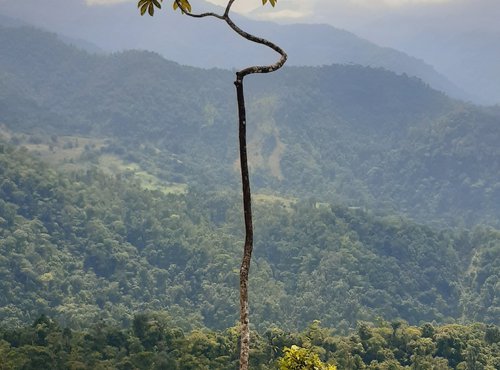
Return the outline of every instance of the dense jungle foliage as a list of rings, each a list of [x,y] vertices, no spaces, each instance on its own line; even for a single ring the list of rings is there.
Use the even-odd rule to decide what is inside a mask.
[[[79,174],[60,174],[25,152],[3,144],[0,148],[0,274],[0,317],[5,324],[15,325],[28,322],[42,312],[56,318],[64,325],[75,327],[101,319],[130,321],[135,311],[164,310],[179,320],[178,325],[188,328],[205,326],[217,329],[225,328],[236,323],[239,253],[242,236],[242,226],[238,196],[225,193],[207,193],[193,188],[186,194],[166,194],[157,190],[145,190],[136,182],[106,175],[96,170],[88,170]],[[255,257],[251,276],[253,324],[260,331],[275,323],[287,330],[299,330],[317,318],[327,325],[344,331],[356,326],[356,321],[401,318],[415,325],[423,321],[451,322],[463,320],[499,324],[500,231],[480,227],[472,231],[437,231],[397,217],[378,217],[362,210],[311,201],[286,202],[272,199],[257,200],[255,212],[256,226]]]
[[[128,328],[123,328],[100,321],[87,330],[73,330],[62,326],[45,316],[38,317],[32,325],[14,329],[0,328],[0,363],[4,370],[22,369],[29,370],[89,369],[187,370],[196,369],[232,370],[238,367],[238,328],[229,328],[223,331],[200,330],[186,331],[176,326],[172,318],[160,313],[137,314]],[[454,325],[437,326],[427,323],[418,326],[410,326],[401,321],[381,322],[374,326],[361,322],[355,331],[347,336],[339,335],[315,321],[301,332],[286,332],[276,327],[271,327],[262,334],[253,333],[252,344],[251,368],[261,370],[276,369],[279,362],[281,369],[313,369],[313,366],[287,367],[290,363],[297,363],[297,359],[287,355],[291,352],[320,366],[324,363],[335,366],[339,369],[368,369],[377,370],[430,369],[441,370],[454,369],[467,370],[471,369],[494,370],[500,368],[500,328],[496,326],[478,324],[466,326]]]

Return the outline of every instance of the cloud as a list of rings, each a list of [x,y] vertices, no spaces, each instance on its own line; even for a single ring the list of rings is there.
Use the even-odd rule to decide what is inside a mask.
[[[396,9],[407,8],[414,8],[445,4],[463,0],[278,0],[278,4],[274,9],[269,6],[263,7],[260,0],[242,0],[234,2],[233,11],[261,20],[269,20],[281,22],[286,22],[328,23],[345,27],[352,25],[356,26],[367,22],[371,19],[377,18],[386,12],[390,12]],[[222,6],[226,4],[228,0],[207,0],[210,2]]]
[[[351,0],[350,2],[354,4],[377,6],[383,5],[390,6],[418,5],[425,4],[435,4],[448,3],[454,0]]]
[[[415,19],[425,20],[429,18],[442,18],[444,26],[458,23],[462,24],[466,23],[470,29],[488,27],[496,30],[500,28],[498,20],[500,13],[500,0],[279,0],[277,5],[274,9],[270,5],[262,6],[262,0],[237,0],[234,4],[232,10],[237,13],[243,14],[255,19],[276,21],[282,23],[295,23],[299,22],[312,23],[328,23],[340,28],[356,31],[362,29],[375,22]],[[123,2],[134,2],[138,0],[85,0],[88,5],[104,5]],[[224,7],[228,0],[205,0],[210,3]],[[191,0],[194,10],[197,10],[197,3],[205,7],[201,0]],[[174,0],[163,0],[168,3]]]
[[[265,15],[262,15],[258,18],[262,19],[275,20],[300,20],[306,18],[309,14],[310,16],[311,12],[302,12],[297,10],[285,9],[286,10],[274,11],[269,13]]]
[[[279,0],[276,9],[282,8],[283,7],[290,11],[293,11],[292,16],[294,17],[305,9],[330,9],[334,8],[342,10],[346,8],[365,7],[386,7],[384,8],[409,5],[438,4],[446,3],[455,1],[457,0]],[[260,0],[242,0],[235,2],[233,7],[235,11],[246,13],[252,12],[262,6]],[[222,6],[226,5],[228,0],[206,0],[212,3]],[[311,14],[307,10],[304,14]],[[277,12],[278,10],[269,12]]]
[[[257,8],[258,8],[263,5],[262,4],[260,0],[238,0],[240,1],[235,1],[235,2],[232,8],[233,11],[244,14],[249,13],[256,9]],[[227,0],[207,0],[208,2],[224,7],[227,5]],[[194,1],[196,0],[193,0],[192,6],[193,5],[194,7]],[[280,0],[283,1],[285,0]]]
[[[256,15],[260,18],[275,19],[303,19],[312,17],[316,14],[320,14],[326,11],[330,11],[338,13],[345,13],[346,10],[355,10],[362,11],[371,8],[381,10],[410,5],[414,6],[419,5],[439,4],[456,1],[458,0],[279,0],[276,8],[272,9],[270,5],[262,7],[261,0],[239,0],[234,3],[232,10],[237,13],[250,15],[252,14]],[[136,0],[85,0],[88,5],[106,5]],[[227,0],[205,0],[211,3],[223,7],[227,4]],[[191,0],[194,9],[196,7],[196,0]]]
[[[131,2],[131,0],[85,0],[86,4],[91,5],[109,5],[126,2]]]

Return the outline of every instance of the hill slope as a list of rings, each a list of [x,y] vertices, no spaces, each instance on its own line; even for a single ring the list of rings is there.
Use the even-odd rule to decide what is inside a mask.
[[[249,118],[251,123],[249,135],[254,186],[261,191],[333,200],[351,205],[398,212],[423,221],[463,225],[486,223],[497,226],[500,218],[498,148],[500,111],[496,108],[480,108],[453,101],[415,79],[364,66],[289,67],[273,76],[258,76],[248,81]],[[89,54],[64,44],[53,35],[27,28],[2,28],[0,32],[0,45],[5,52],[0,55],[0,121],[14,132],[36,133],[50,145],[52,135],[83,135],[105,140],[107,144],[87,153],[96,159],[111,154],[136,165],[162,181],[218,189],[237,184],[235,114],[231,72],[221,70],[204,70],[180,66],[152,53],[133,51],[105,56]]]
[[[49,314],[69,326],[85,325],[99,319],[128,321],[136,311],[162,310],[177,318],[176,324],[186,327],[201,326],[225,328],[236,322],[239,254],[241,246],[241,218],[238,197],[232,194],[191,192],[186,195],[165,195],[160,192],[143,190],[135,183],[105,176],[94,170],[71,176],[57,173],[21,151],[2,144],[0,150],[0,319],[7,325],[30,321],[41,313]],[[255,257],[251,276],[252,302],[252,321],[257,328],[264,330],[274,323],[288,329],[302,328],[313,320],[321,319],[324,324],[345,330],[356,325],[357,320],[391,319],[398,317],[413,323],[424,321],[476,320],[499,324],[498,285],[500,233],[494,230],[455,233],[440,232],[393,217],[375,217],[360,211],[303,201],[285,206],[281,202],[257,201],[255,210],[256,230]]]

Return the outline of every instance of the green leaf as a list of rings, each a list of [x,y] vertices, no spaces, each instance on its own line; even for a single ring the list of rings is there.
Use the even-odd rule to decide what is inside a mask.
[[[190,4],[188,0],[179,0],[178,2],[174,0],[173,5],[173,9],[176,10],[180,8],[181,8],[181,11],[185,11],[191,13],[192,9]]]
[[[141,6],[140,10],[141,16],[144,15],[148,7],[148,3],[146,2]]]
[[[148,10],[149,15],[152,16],[154,15],[155,7],[159,9],[161,9],[161,4],[163,0],[139,0],[138,3],[138,8],[140,8],[141,15],[144,15]]]
[[[153,3],[150,3],[148,8],[148,12],[150,16],[153,16],[154,14],[154,7]]]
[[[191,6],[188,0],[182,0],[183,6],[183,8],[189,12],[191,12]]]

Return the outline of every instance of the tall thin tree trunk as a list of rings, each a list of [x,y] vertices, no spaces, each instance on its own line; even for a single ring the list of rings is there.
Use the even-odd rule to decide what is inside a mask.
[[[248,370],[249,366],[250,337],[249,322],[249,309],[248,288],[249,272],[253,247],[253,231],[249,174],[247,155],[246,136],[246,114],[244,97],[243,82],[244,77],[250,74],[261,73],[269,73],[277,70],[283,66],[287,59],[287,55],[280,47],[265,39],[255,36],[244,31],[233,22],[229,15],[232,5],[237,0],[228,0],[224,13],[222,15],[211,12],[196,14],[191,13],[190,6],[181,0],[175,0],[175,6],[181,9],[184,14],[196,18],[213,17],[226,22],[229,27],[239,35],[249,41],[263,45],[272,49],[280,55],[280,59],[272,65],[251,66],[237,72],[235,83],[237,95],[238,112],[239,120],[239,146],[242,183],[244,217],[245,227],[245,239],[243,256],[240,271],[240,370]],[[154,12],[154,3],[150,0],[139,0],[142,15],[148,10],[151,16]],[[274,7],[276,1],[270,1]],[[263,5],[267,2],[263,0]],[[146,1],[146,5],[142,2]]]
[[[240,370],[247,370],[249,366],[249,349],[250,341],[249,318],[249,301],[248,294],[249,272],[253,247],[253,228],[251,202],[251,196],[247,156],[246,135],[246,115],[243,86],[243,78],[237,75],[235,83],[237,94],[239,125],[239,145],[241,173],[245,231],[245,239],[243,256],[240,271],[240,339],[241,343],[240,350]]]

